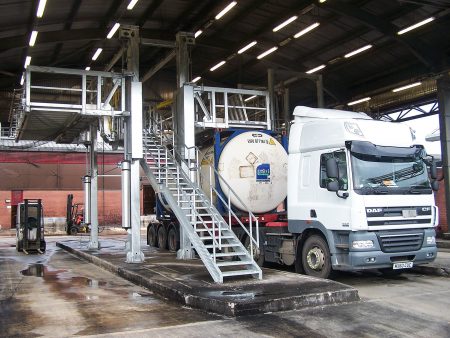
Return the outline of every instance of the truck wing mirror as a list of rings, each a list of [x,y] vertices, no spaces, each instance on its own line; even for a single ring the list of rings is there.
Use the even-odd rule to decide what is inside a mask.
[[[435,180],[431,182],[431,186],[433,191],[438,191],[439,189],[439,182],[436,180]]]
[[[431,179],[435,180],[437,177],[437,168],[436,161],[432,160],[434,161],[431,161],[430,170],[430,175]]]
[[[339,177],[339,173],[337,161],[333,158],[329,158],[326,162],[326,173],[328,178],[334,179],[338,179]]]
[[[339,182],[336,180],[334,180],[327,183],[327,190],[330,191],[337,192],[339,189]]]

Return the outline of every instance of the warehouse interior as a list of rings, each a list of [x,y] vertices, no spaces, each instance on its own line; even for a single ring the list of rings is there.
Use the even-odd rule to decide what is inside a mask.
[[[0,86],[2,172],[16,175],[18,163],[35,171],[27,176],[39,175],[40,161],[29,161],[30,153],[47,150],[46,156],[57,165],[78,167],[78,187],[72,182],[65,189],[60,182],[18,186],[6,181],[1,191],[68,189],[84,190],[85,206],[93,204],[86,218],[92,226],[90,247],[98,249],[98,210],[97,191],[104,189],[122,190],[122,225],[130,235],[129,262],[140,262],[144,259],[140,247],[140,217],[143,208],[140,177],[150,175],[141,160],[153,135],[141,135],[140,130],[149,124],[164,134],[175,136],[173,143],[189,167],[196,158],[190,149],[212,137],[208,130],[223,128],[250,128],[271,130],[287,134],[295,106],[319,107],[364,112],[375,119],[389,119],[389,114],[401,111],[394,123],[439,113],[442,148],[442,176],[449,175],[448,159],[450,70],[450,9],[446,1],[435,0],[423,1],[354,0],[350,1],[193,1],[172,0],[137,1],[115,0],[110,2],[74,0],[63,2],[28,0],[1,3]],[[218,113],[211,117],[204,108],[206,97],[237,95],[246,109],[255,113],[244,118],[232,110],[239,103],[217,104]],[[192,257],[192,238],[182,236],[180,257]],[[56,154],[78,153],[86,158],[79,160],[55,159]],[[106,153],[111,158],[99,173],[99,158]],[[59,169],[49,168],[57,179],[71,175]],[[450,203],[448,182],[444,180],[446,199]],[[112,183],[100,186],[101,176],[110,179]],[[409,115],[417,107],[422,114]],[[122,165],[113,169],[114,159]],[[420,109],[425,105],[431,105],[429,110]]]

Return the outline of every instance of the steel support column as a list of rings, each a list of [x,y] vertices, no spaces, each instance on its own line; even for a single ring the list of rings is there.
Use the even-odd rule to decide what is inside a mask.
[[[129,213],[122,218],[130,221],[130,225],[124,223],[123,226],[130,226],[127,231],[128,233],[127,254],[126,263],[140,263],[144,261],[144,255],[141,250],[140,225],[140,160],[143,156],[142,123],[142,84],[139,80],[139,28],[134,26],[123,26],[120,31],[120,37],[127,41],[126,57],[127,59],[127,71],[133,74],[132,78],[127,79],[126,89],[127,95],[126,109],[130,112],[130,117],[125,118],[125,131],[124,150],[125,160],[130,162],[130,173],[122,170],[122,180],[126,187],[129,182],[130,194],[123,190],[122,199],[122,205],[129,206],[128,210],[121,211]]]
[[[194,86],[185,84],[190,81],[190,59],[189,46],[194,44],[195,39],[193,33],[179,32],[176,36],[176,54],[177,76],[177,86],[178,90],[177,95],[175,116],[174,116],[176,135],[176,145],[177,149],[182,155],[184,160],[195,159],[195,153],[194,149],[187,149],[195,146],[195,128],[194,124],[195,120],[194,111]],[[194,255],[190,241],[183,228],[184,227],[180,227],[180,248],[177,254],[177,258],[182,259],[192,259]],[[191,180],[195,179],[195,174],[189,170],[186,166],[182,166],[187,175],[191,176]]]
[[[270,110],[270,114],[271,124],[270,129],[274,131],[275,123],[275,76],[273,68],[269,68],[268,71],[268,84],[269,100],[270,106],[268,107]]]
[[[447,220],[450,220],[450,170],[449,166],[450,152],[450,76],[448,73],[441,78],[437,80],[437,89],[439,109],[440,125],[441,145],[443,173],[445,180],[444,179],[445,188],[446,210]]]
[[[98,176],[97,153],[97,124],[93,122],[90,126],[90,134],[89,157],[89,161],[91,181],[90,194],[90,240],[88,245],[89,249],[98,250],[100,246],[98,239]]]

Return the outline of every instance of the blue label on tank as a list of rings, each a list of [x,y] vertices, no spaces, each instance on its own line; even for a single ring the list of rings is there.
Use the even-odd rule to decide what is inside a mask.
[[[256,181],[259,182],[270,182],[270,164],[266,163],[262,163],[264,164],[260,164],[256,169]]]

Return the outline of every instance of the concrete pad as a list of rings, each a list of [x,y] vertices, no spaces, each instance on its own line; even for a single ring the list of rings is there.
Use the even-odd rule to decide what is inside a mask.
[[[142,247],[146,258],[144,263],[136,264],[125,263],[125,242],[114,239],[102,239],[101,244],[102,248],[97,251],[88,251],[86,244],[78,241],[67,241],[55,243],[57,246],[73,254],[120,276],[134,283],[145,287],[160,296],[187,306],[228,316],[239,316],[280,311],[301,309],[307,307],[359,301],[358,291],[354,288],[334,281],[320,279],[298,274],[268,269],[263,269],[263,280],[257,280],[250,277],[245,277],[230,279],[223,284],[214,283],[201,261],[196,259],[187,261],[177,260],[174,253],[153,248],[143,245]]]

